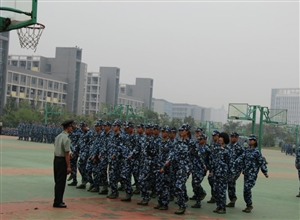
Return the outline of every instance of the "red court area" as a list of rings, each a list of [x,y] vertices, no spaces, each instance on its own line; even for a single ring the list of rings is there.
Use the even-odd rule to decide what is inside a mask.
[[[51,208],[52,200],[48,199],[43,199],[27,202],[27,201],[7,203],[2,204],[2,211],[5,211],[1,215],[1,219],[138,219],[147,219],[151,220],[162,219],[160,220],[169,219],[224,219],[222,218],[218,218],[204,214],[187,211],[185,215],[180,216],[173,214],[176,209],[171,207],[166,211],[158,211],[152,208],[156,205],[150,202],[148,206],[139,206],[135,204],[140,200],[134,199],[126,204],[118,199],[116,200],[112,200],[104,198],[80,198],[76,199],[65,199],[65,203],[70,207],[66,209]]]

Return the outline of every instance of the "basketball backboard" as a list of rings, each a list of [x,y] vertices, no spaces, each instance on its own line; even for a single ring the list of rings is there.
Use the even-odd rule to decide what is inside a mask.
[[[37,23],[37,0],[0,0],[0,32],[3,32],[21,28],[29,26]]]
[[[248,104],[244,103],[230,103],[228,109],[228,119],[237,120],[249,120],[249,108]]]
[[[286,125],[287,123],[287,110],[285,109],[265,109],[264,112],[264,118],[265,118],[264,122],[274,124],[282,125]]]

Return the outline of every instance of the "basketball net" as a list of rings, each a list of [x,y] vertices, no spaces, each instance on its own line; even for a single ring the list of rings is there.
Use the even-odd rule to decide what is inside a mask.
[[[18,29],[17,28],[17,33],[18,35],[21,48],[31,49],[35,52],[37,48],[38,43],[41,36],[45,27],[43,24],[37,23],[32,25]]]

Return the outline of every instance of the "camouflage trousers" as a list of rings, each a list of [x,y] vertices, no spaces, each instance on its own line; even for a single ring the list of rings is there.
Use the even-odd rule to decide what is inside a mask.
[[[131,179],[133,168],[133,161],[127,161],[123,164],[120,176],[121,178],[121,183],[125,188],[126,193],[128,194],[132,194],[133,191],[131,183]]]
[[[209,183],[209,184],[211,188],[211,197],[214,198],[215,197],[214,194],[215,194],[214,191],[214,178],[210,175],[209,174],[207,178]]]
[[[226,196],[227,182],[226,178],[222,177],[223,178],[218,177],[215,177],[214,180],[214,196],[216,200],[217,207],[221,209],[225,209],[226,211]]]
[[[178,204],[180,208],[185,208],[187,207],[187,203],[185,202],[187,194],[186,189],[186,182],[189,176],[189,174],[188,172],[184,170],[179,168],[176,172],[175,177],[176,177],[175,188],[175,193],[177,197]]]
[[[149,187],[149,182],[152,170],[150,165],[152,161],[144,160],[140,167],[139,180],[140,189],[142,193],[142,200],[150,201],[150,196],[148,191]]]
[[[202,182],[205,176],[206,175],[201,174],[198,170],[198,172],[193,172],[192,177],[192,186],[194,194],[196,197],[196,203],[200,205],[201,205],[201,201],[200,198],[202,194],[206,194],[206,193],[202,186],[201,185]]]
[[[249,178],[246,176],[244,176],[244,189],[243,193],[244,197],[244,200],[247,206],[252,205],[252,194],[251,189],[255,186],[256,182],[256,177],[254,178]]]
[[[166,206],[168,206],[169,202],[170,194],[170,184],[171,182],[170,173],[159,173],[157,174],[156,189],[158,197],[158,204]]]
[[[87,182],[88,181],[86,169],[87,160],[80,158],[79,157],[78,165],[78,169],[82,177],[82,183],[85,182]]]
[[[111,191],[111,193],[118,196],[119,195],[118,190],[118,184],[120,177],[119,178],[120,172],[120,171],[118,163],[119,161],[114,160],[110,162],[109,163],[109,180]]]
[[[235,197],[236,199],[236,182],[239,177],[240,174],[239,174],[232,180],[233,179],[229,179],[228,184],[228,196],[231,202]]]
[[[86,168],[86,172],[87,180],[91,185],[96,187],[99,186],[99,183],[97,186],[95,185],[95,181],[94,181],[96,174],[95,176],[96,172],[97,164],[95,163],[90,159],[87,161]]]

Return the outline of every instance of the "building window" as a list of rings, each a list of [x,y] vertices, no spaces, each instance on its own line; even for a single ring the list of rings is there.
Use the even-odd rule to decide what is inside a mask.
[[[36,78],[32,77],[31,82],[32,84],[36,84]]]
[[[14,73],[13,75],[13,79],[14,81],[18,81],[19,74]]]
[[[28,61],[27,64],[27,69],[30,70],[31,70],[31,61]]]
[[[125,93],[125,88],[123,87],[121,87],[121,91],[119,92],[124,93]]]
[[[52,88],[52,81],[49,81],[48,83],[48,87],[51,88]]]
[[[46,73],[50,73],[51,71],[51,64],[46,64],[46,65],[45,69],[46,67],[45,71]]]
[[[22,68],[26,68],[26,61],[20,61],[20,67]]]
[[[27,83],[26,82],[26,76],[22,75],[21,76],[21,82]]]
[[[39,62],[35,61],[32,62],[33,67],[39,67]]]
[[[12,66],[17,66],[18,65],[18,61],[13,60],[12,62],[11,60]]]
[[[65,84],[63,84],[63,90],[67,90],[67,85]]]
[[[58,85],[60,85],[56,82],[54,82],[54,89],[58,89]]]
[[[38,81],[38,85],[43,86],[43,79],[39,79]]]

